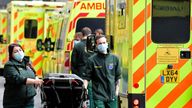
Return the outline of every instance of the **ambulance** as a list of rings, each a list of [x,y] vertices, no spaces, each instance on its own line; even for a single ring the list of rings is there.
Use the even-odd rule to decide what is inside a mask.
[[[53,51],[48,52],[46,57],[47,57],[43,64],[44,64],[43,69],[44,71],[42,72],[47,73],[51,72],[58,73],[56,72],[67,73],[71,73],[71,54],[74,44],[74,37],[76,32],[81,32],[81,29],[84,27],[89,27],[92,31],[93,33],[96,29],[100,28],[104,30],[105,33],[105,0],[80,0],[78,1],[70,1],[66,2],[66,10],[64,16],[63,29],[62,27],[60,38],[58,38],[55,45],[56,49]]]
[[[7,12],[4,8],[4,10],[0,10],[0,21],[1,25],[0,26],[0,74],[2,74],[3,68],[5,63],[8,59],[7,52],[8,35],[8,31],[7,27],[8,29],[8,25],[7,16],[8,18],[7,13]]]
[[[192,61],[191,57],[192,45],[192,39],[191,30],[192,26],[191,21],[192,12],[191,4],[192,4],[190,0],[106,0],[106,32],[111,50],[114,53],[119,56],[121,62],[122,68],[122,76],[119,96],[120,96],[119,106],[122,108],[192,108]]]
[[[4,40],[7,39],[6,48],[11,43],[16,43],[20,44],[23,48],[25,52],[25,56],[29,57],[32,62],[37,75],[40,77],[42,76],[42,72],[43,58],[46,58],[45,51],[55,50],[54,49],[55,40],[60,36],[60,32],[64,18],[64,14],[66,3],[62,2],[53,2],[33,1],[13,1],[8,4],[7,9],[8,15],[8,19],[7,19],[10,26],[11,27],[8,27],[9,31],[7,37],[4,37]],[[48,38],[48,42],[44,42],[45,38]],[[4,57],[8,57],[7,53]],[[6,52],[5,50],[1,53]],[[6,62],[1,62],[4,63]]]

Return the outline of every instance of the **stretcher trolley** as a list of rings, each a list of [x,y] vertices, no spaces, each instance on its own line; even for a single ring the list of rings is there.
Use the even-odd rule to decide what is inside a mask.
[[[81,78],[74,74],[53,73],[51,73],[49,74],[48,74],[43,78],[44,82],[43,86],[41,88],[41,98],[43,105],[44,108],[82,108],[84,103],[84,99],[85,101],[87,96],[83,85],[83,81]]]

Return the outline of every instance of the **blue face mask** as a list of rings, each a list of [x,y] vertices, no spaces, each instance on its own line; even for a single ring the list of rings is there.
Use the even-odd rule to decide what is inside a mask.
[[[97,47],[97,48],[100,53],[107,54],[107,52],[108,44],[99,44]]]
[[[15,59],[15,60],[20,61],[24,58],[24,52],[23,51],[19,51],[19,52],[14,53],[14,55],[13,55]]]
[[[74,45],[75,45],[81,41],[74,40]]]

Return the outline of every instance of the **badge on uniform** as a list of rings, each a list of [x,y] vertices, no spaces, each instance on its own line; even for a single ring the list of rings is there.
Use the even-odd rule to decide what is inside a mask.
[[[108,69],[111,70],[113,69],[113,63],[111,63],[110,65],[109,63]]]

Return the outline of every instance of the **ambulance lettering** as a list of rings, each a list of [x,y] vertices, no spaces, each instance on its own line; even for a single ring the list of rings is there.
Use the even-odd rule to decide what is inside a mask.
[[[105,9],[105,4],[103,3],[82,3],[81,8],[79,9],[84,10],[98,10]]]

